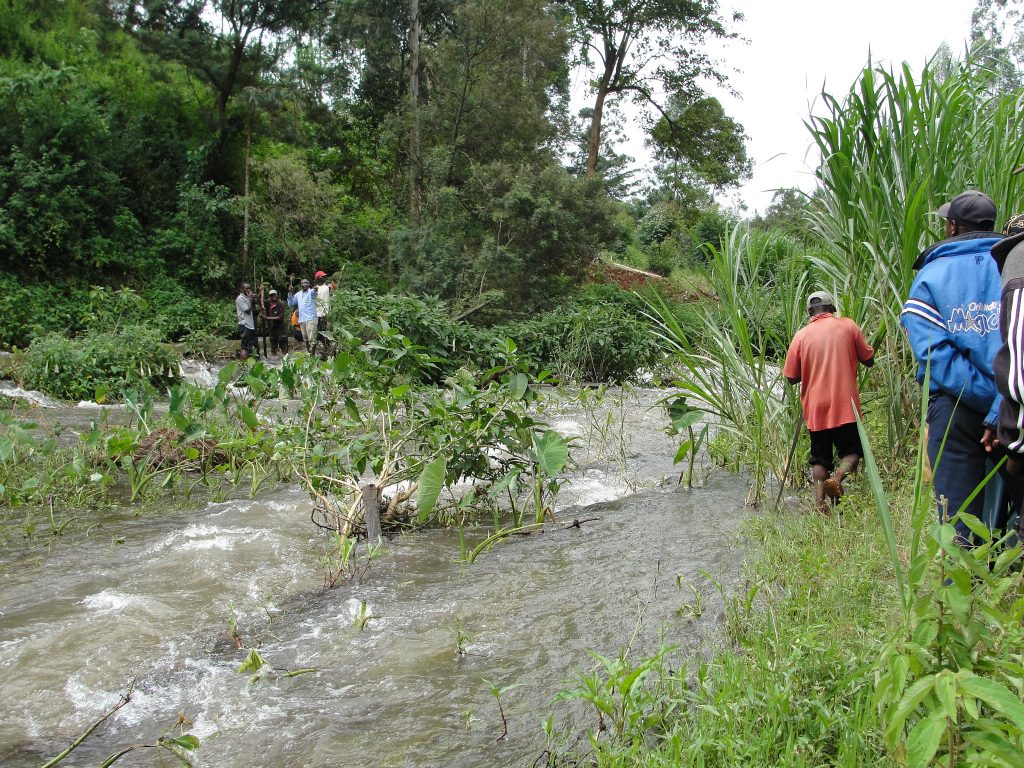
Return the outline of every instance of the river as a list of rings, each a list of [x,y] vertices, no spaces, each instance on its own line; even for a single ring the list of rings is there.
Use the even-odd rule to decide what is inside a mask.
[[[595,664],[588,651],[614,656],[628,643],[635,659],[654,653],[663,642],[679,646],[675,660],[701,657],[721,641],[723,605],[707,574],[729,587],[740,578],[744,553],[737,529],[746,515],[744,479],[719,470],[691,492],[678,487],[658,391],[639,389],[586,408],[550,396],[543,417],[561,432],[578,436],[577,463],[558,499],[558,524],[541,533],[507,538],[469,565],[461,563],[458,531],[434,530],[394,537],[358,582],[323,592],[320,556],[328,542],[309,522],[309,498],[297,488],[283,487],[257,498],[169,508],[143,518],[115,514],[101,529],[70,536],[44,554],[28,546],[9,557],[0,577],[0,760],[4,766],[37,766],[58,752],[115,703],[133,680],[133,698],[61,765],[94,766],[120,748],[180,731],[179,717],[202,742],[193,759],[198,766],[531,766],[546,745],[541,723],[552,710],[552,698]],[[245,655],[230,638],[232,621],[246,649],[256,647],[273,668],[317,670],[293,678],[265,668],[258,680],[237,671]],[[597,717],[579,705],[558,704],[555,723],[568,734],[594,725]],[[51,410],[51,417],[72,432],[97,416],[88,404]],[[154,751],[144,750],[124,757],[117,765],[160,765]],[[514,687],[502,696],[509,731],[507,738],[489,684]],[[705,605],[699,617],[683,608],[695,600],[688,583],[701,589]],[[469,546],[488,535],[481,527],[465,533]]]

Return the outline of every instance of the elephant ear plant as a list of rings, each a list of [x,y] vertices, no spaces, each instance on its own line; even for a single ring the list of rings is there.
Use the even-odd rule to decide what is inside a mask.
[[[437,360],[407,355],[401,375],[382,371],[378,345],[365,344],[348,352],[346,357],[310,370],[300,394],[303,405],[292,434],[280,447],[313,498],[321,524],[349,537],[361,524],[361,486],[371,481],[387,495],[382,506],[395,524],[456,523],[476,504],[497,516],[498,493],[479,492],[496,487],[508,493],[515,515],[519,478],[530,478],[528,486],[536,517],[542,520],[559,488],[559,474],[568,462],[568,442],[531,416],[528,409],[537,397],[535,387],[545,376],[531,379],[509,344],[503,365],[481,373],[459,368],[439,386],[429,382]],[[418,511],[410,522],[400,506],[415,498]],[[466,481],[476,487],[471,494],[460,497],[453,488]],[[429,367],[421,377],[414,370],[419,364]],[[339,379],[349,383],[345,392],[337,389]]]

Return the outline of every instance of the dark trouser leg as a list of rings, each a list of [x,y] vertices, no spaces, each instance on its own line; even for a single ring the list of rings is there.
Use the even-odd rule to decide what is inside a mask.
[[[994,526],[1004,532],[1011,530],[1014,526],[1019,524],[1021,511],[1024,506],[1024,477],[1012,475],[1006,471],[1005,464],[999,472],[1004,484],[1004,493],[1009,499],[1011,507],[1005,516],[994,520]],[[991,454],[992,462],[998,462],[1008,452],[1001,446]]]
[[[933,469],[933,485],[940,513],[944,512],[942,499],[945,498],[945,511],[948,518],[953,517],[971,494],[984,480],[987,454],[980,442],[984,432],[983,415],[944,393],[930,396],[927,417],[929,432],[927,450]],[[981,491],[964,510],[981,519],[983,514],[984,495]],[[955,523],[956,531],[966,540],[970,541],[970,530],[962,521]]]

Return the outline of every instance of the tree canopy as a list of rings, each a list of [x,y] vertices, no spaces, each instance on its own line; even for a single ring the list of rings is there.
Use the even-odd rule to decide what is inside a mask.
[[[486,294],[497,317],[528,314],[579,283],[599,252],[623,242],[622,207],[607,190],[629,195],[628,173],[607,147],[608,167],[618,166],[619,180],[592,181],[565,161],[580,134],[569,109],[571,73],[584,51],[603,51],[611,68],[603,98],[626,94],[651,103],[654,82],[671,85],[673,96],[647,124],[665,185],[698,184],[711,191],[741,178],[746,162],[741,128],[695,86],[698,77],[717,75],[700,44],[728,33],[712,0],[556,2],[533,0],[71,0],[59,3],[12,0],[0,6],[0,284],[32,287],[61,275],[66,300],[81,299],[93,284],[135,288],[174,284],[177,296],[223,294],[242,278],[259,283],[319,269],[361,276],[370,285],[408,289],[471,305]]]

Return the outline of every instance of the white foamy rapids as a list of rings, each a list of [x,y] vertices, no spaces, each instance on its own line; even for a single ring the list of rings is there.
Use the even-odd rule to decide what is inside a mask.
[[[563,498],[573,505],[583,507],[624,498],[634,492],[625,482],[612,479],[602,473],[589,473],[581,477],[572,479],[571,483],[562,492]],[[559,503],[560,507],[568,506]]]
[[[138,605],[144,601],[142,597],[125,593],[114,589],[106,589],[101,592],[88,596],[81,601],[86,607],[101,613],[120,612],[129,607]]]
[[[81,409],[103,409],[120,410],[126,407],[122,404],[102,404],[92,401],[79,401],[75,407]]]
[[[271,535],[267,530],[248,527],[232,528],[201,524],[193,524],[182,530],[171,534],[149,548],[146,554],[153,554],[174,547],[184,551],[220,550],[225,551],[233,549],[238,542],[248,542],[258,539],[267,539]]]
[[[582,425],[578,421],[567,419],[556,421],[551,428],[564,436],[569,437],[582,436],[584,432]]]
[[[69,676],[64,686],[64,693],[67,699],[73,706],[74,710],[72,727],[76,727],[77,722],[80,718],[82,713],[101,713],[110,709],[119,702],[121,697],[119,693],[104,690],[89,685],[82,680],[83,673],[77,672]]]
[[[37,391],[30,390],[26,390],[20,387],[4,384],[0,384],[0,394],[15,399],[22,399],[42,408],[55,408],[60,407],[60,403]]]
[[[346,603],[351,620],[354,624],[359,620],[371,618],[377,618],[369,602],[364,603],[362,600],[355,598],[350,598]]]
[[[217,376],[210,364],[194,360],[182,360],[180,370],[182,379],[187,382],[196,386],[208,388],[216,387],[217,381]]]

